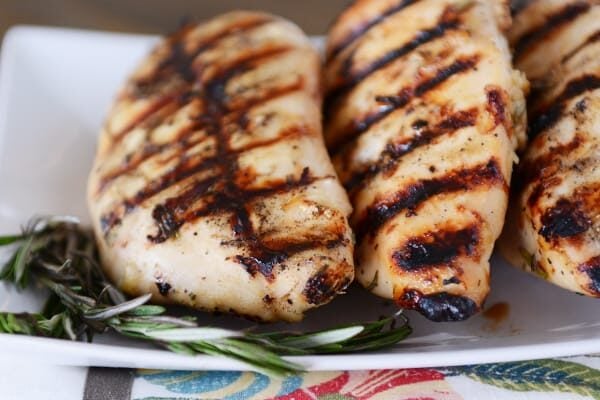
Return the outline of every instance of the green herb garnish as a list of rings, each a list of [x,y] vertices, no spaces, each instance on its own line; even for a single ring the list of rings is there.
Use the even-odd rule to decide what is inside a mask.
[[[308,333],[283,332],[255,333],[252,329],[239,331],[198,326],[194,317],[171,317],[163,306],[145,304],[151,299],[149,294],[129,300],[107,280],[99,264],[97,250],[92,232],[80,226],[77,220],[67,217],[34,218],[22,229],[22,234],[0,237],[0,250],[6,250],[9,258],[0,273],[0,280],[13,284],[22,289],[39,284],[51,292],[41,313],[12,313],[0,312],[0,332],[75,340],[92,340],[94,334],[112,331],[122,335],[150,342],[174,352],[195,355],[200,353],[234,358],[250,365],[261,372],[280,376],[303,371],[303,367],[281,357],[287,355],[328,354],[375,350],[395,344],[409,335],[411,330],[407,320],[400,312],[391,317],[372,322],[356,324]]]

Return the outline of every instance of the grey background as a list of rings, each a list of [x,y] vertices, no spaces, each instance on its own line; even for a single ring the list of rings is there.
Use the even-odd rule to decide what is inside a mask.
[[[323,34],[335,16],[351,0],[176,0],[0,0],[0,38],[10,26],[17,24],[34,24],[142,33],[166,33],[175,29],[183,18],[204,19],[229,10],[238,9],[257,9],[279,14],[292,20],[298,24],[309,34]]]

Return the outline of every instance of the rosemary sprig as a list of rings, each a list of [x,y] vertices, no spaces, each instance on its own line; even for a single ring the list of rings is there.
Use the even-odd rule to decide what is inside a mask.
[[[242,361],[265,373],[279,375],[302,372],[302,366],[283,359],[283,355],[329,354],[373,350],[392,345],[408,336],[411,332],[407,319],[401,314],[373,322],[356,324],[308,333],[284,332],[256,333],[252,330],[237,331],[210,327],[199,327],[194,317],[176,317],[168,315],[165,307],[145,304],[150,300],[150,294],[129,300],[107,280],[100,266],[93,234],[71,217],[34,218],[22,229],[22,234],[0,237],[0,248],[10,252],[8,260],[0,272],[0,279],[23,289],[35,283],[49,289],[50,295],[41,313],[14,313],[0,312],[0,333],[6,333],[90,341],[96,333],[111,331],[130,337],[151,342],[174,352],[193,355],[201,353],[229,357]]]

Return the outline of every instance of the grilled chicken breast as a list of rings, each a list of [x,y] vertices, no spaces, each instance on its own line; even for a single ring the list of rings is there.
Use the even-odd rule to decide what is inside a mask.
[[[306,310],[326,303],[346,288],[353,279],[353,244],[348,219],[351,209],[347,196],[336,175],[323,142],[321,120],[320,57],[297,26],[273,16],[252,12],[233,12],[196,26],[188,26],[161,42],[133,75],[119,95],[102,132],[88,190],[89,206],[106,272],[119,287],[132,296],[152,292],[154,301],[180,304],[206,310],[229,312],[261,320],[299,320]]]
[[[325,129],[326,141],[341,180],[349,192],[354,211],[351,220],[357,239],[355,258],[358,281],[377,295],[393,299],[402,307],[417,310],[433,321],[464,320],[479,310],[489,290],[489,258],[503,225],[516,146],[524,145],[525,108],[523,94],[526,80],[512,69],[509,49],[503,32],[511,21],[507,5],[503,1],[395,0],[358,0],[338,17],[329,35],[326,72]]]
[[[560,286],[582,294],[600,297],[600,1],[535,0],[516,12],[515,24],[510,33],[510,39],[515,50],[515,63],[531,78],[533,90],[529,100],[529,134],[532,140],[516,176],[515,192],[506,229],[501,242],[501,250],[511,262]]]

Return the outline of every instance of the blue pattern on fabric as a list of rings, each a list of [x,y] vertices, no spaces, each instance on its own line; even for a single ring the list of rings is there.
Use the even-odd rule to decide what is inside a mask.
[[[142,377],[149,382],[163,386],[170,391],[177,393],[189,394],[209,392],[225,388],[238,380],[241,376],[243,372],[231,371],[209,371],[205,372],[179,371],[166,371],[160,373],[142,374]]]
[[[555,384],[564,383],[564,379],[574,380],[573,384],[579,381],[577,377],[570,376],[567,372],[559,370],[555,371],[549,366],[540,365],[533,361],[526,363],[515,362],[496,364],[488,364],[454,367],[442,370],[446,376],[471,375],[470,374],[492,378],[509,379],[513,382],[518,383],[557,383]],[[536,365],[532,369],[532,364]]]
[[[303,383],[303,379],[300,375],[296,375],[285,378],[283,381],[281,388],[277,396],[283,396],[291,393],[299,389]]]
[[[600,400],[600,370],[581,364],[565,360],[555,359],[537,360],[496,364],[473,365],[469,366],[444,368],[439,370],[447,376],[465,376],[484,383],[510,390],[523,392],[527,391],[572,393]]]
[[[245,389],[241,391],[231,395],[224,397],[223,400],[243,400],[251,397],[268,387],[271,381],[267,376],[257,373],[253,373],[254,379],[251,385]]]
[[[154,384],[164,386],[170,382],[174,382],[180,379],[184,379],[186,377],[190,375],[190,371],[175,371],[153,372],[148,372],[144,371],[137,374],[144,379]]]

